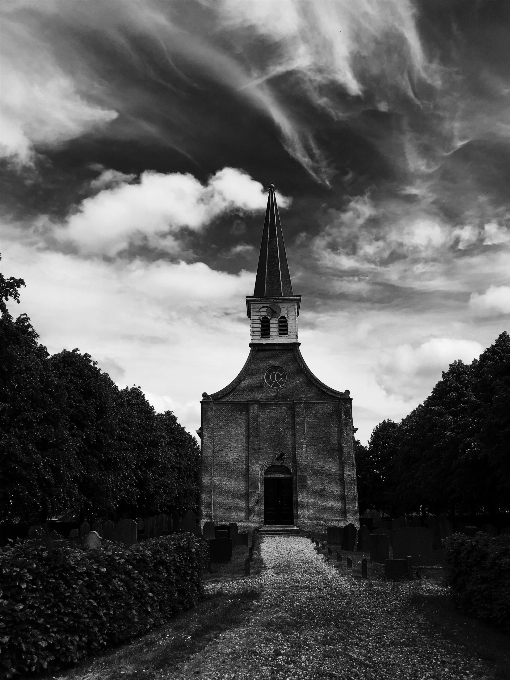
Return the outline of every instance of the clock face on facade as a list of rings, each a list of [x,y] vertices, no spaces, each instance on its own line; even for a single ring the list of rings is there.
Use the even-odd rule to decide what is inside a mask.
[[[266,385],[271,388],[280,388],[284,386],[286,382],[287,378],[286,373],[284,369],[278,366],[270,366],[267,370],[264,376],[264,380]]]

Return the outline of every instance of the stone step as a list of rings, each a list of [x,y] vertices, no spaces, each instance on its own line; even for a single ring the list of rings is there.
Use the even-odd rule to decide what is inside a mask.
[[[258,530],[261,535],[300,535],[302,530],[298,527],[293,525],[264,525]]]

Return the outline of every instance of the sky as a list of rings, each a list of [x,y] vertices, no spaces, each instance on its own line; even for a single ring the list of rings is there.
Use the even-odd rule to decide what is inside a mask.
[[[0,271],[25,280],[20,305],[11,304],[11,314],[27,313],[49,353],[76,348],[91,355],[120,387],[138,385],[157,411],[171,410],[191,433],[200,426],[200,395],[220,390],[235,378],[248,356],[249,331],[244,297],[253,293],[268,187],[275,184],[294,293],[302,295],[299,335],[304,360],[320,380],[337,390],[350,389],[357,437],[365,444],[375,426],[384,419],[400,420],[419,404],[454,360],[472,361],[510,325],[510,2],[504,0],[5,0],[0,5]]]

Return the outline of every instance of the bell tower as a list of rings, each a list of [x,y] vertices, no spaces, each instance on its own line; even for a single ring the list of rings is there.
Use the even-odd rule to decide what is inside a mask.
[[[277,205],[274,185],[270,185],[255,285],[254,294],[246,297],[247,314],[251,321],[250,328],[251,344],[292,344],[298,342],[298,320],[301,297],[293,294],[292,285],[287,262],[282,230]]]

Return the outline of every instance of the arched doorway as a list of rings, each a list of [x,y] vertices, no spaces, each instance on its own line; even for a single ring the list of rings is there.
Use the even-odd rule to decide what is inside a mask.
[[[294,525],[293,508],[293,491],[292,474],[289,468],[283,465],[273,465],[266,469],[264,476],[264,525]]]

